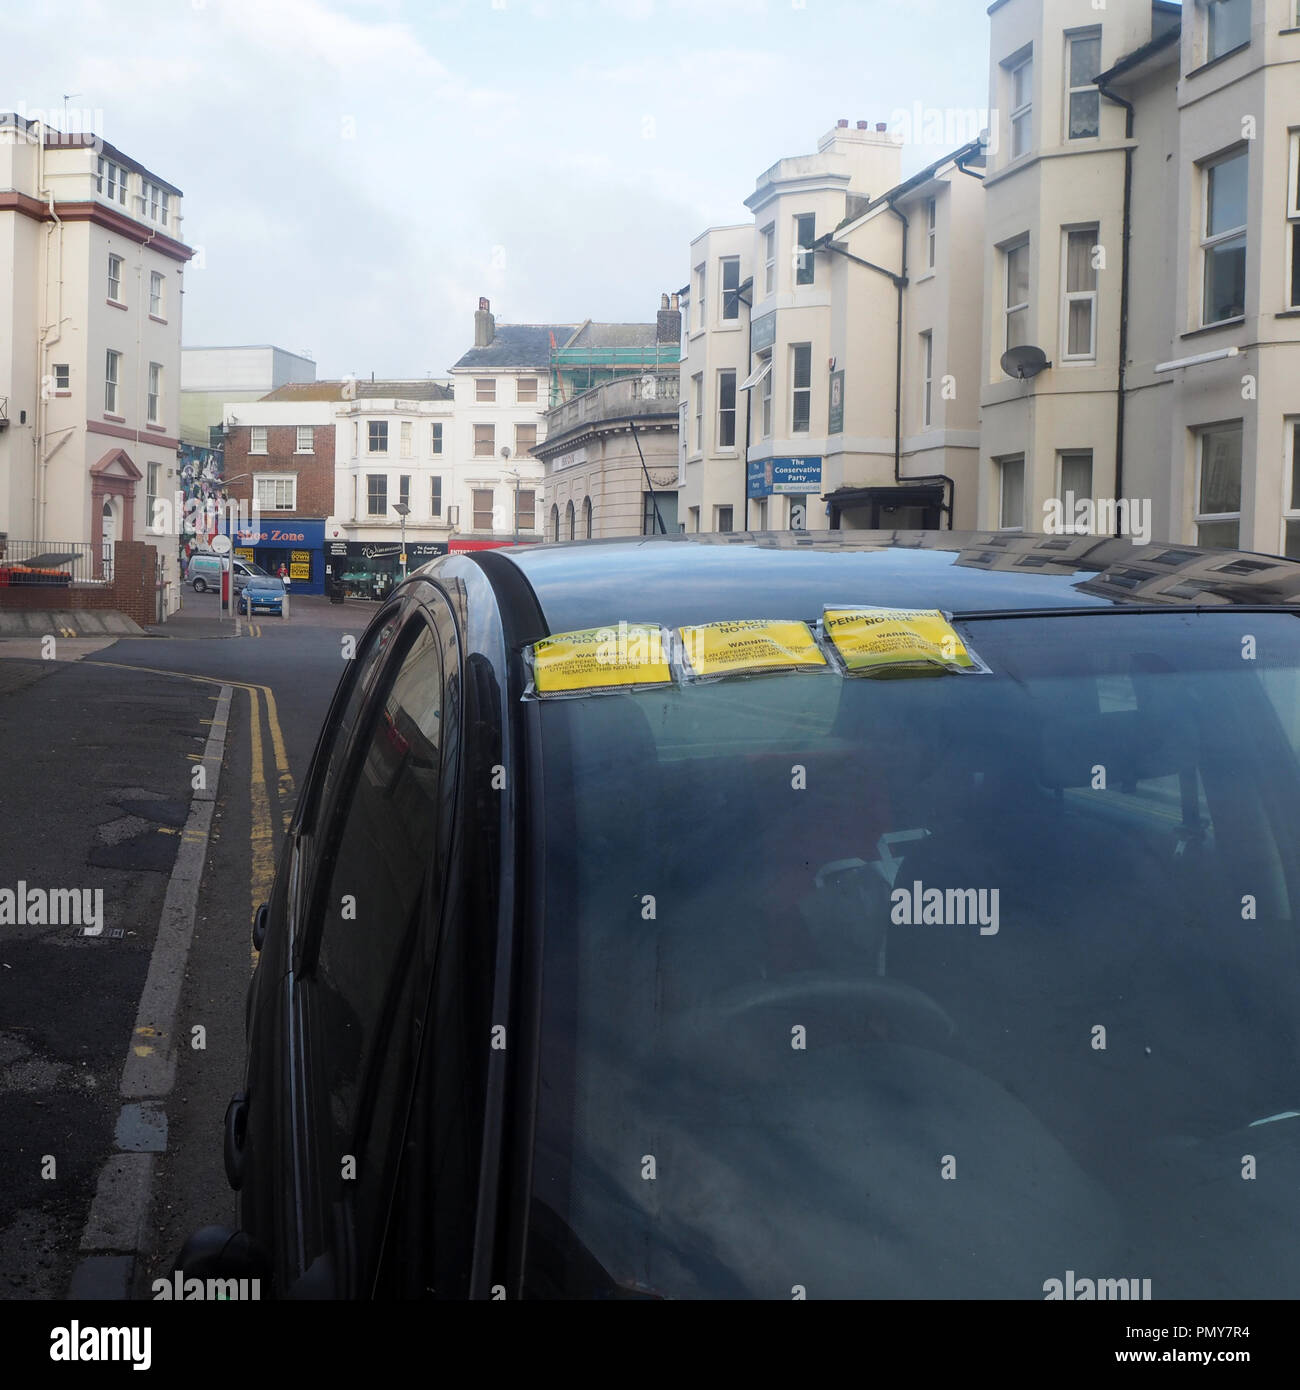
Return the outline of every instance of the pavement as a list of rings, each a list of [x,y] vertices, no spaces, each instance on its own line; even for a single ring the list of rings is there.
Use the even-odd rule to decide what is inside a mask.
[[[117,610],[14,610],[0,609],[0,638],[19,637],[39,638],[48,634],[65,637],[106,635],[111,636],[140,635],[143,630],[135,621]]]
[[[12,637],[0,642],[0,888],[102,888],[105,930],[87,937],[77,927],[0,921],[0,1167],[0,1298],[147,1297],[189,1233],[205,1224],[235,1224],[235,1198],[225,1181],[221,1152],[222,1117],[244,1068],[243,1008],[253,961],[249,931],[253,911],[269,893],[277,857],[321,724],[352,645],[379,609],[375,603],[293,596],[288,619],[222,620],[217,596],[188,596],[183,612],[156,630],[122,638]]]

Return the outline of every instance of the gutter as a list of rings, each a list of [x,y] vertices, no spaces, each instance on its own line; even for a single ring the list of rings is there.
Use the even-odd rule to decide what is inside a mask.
[[[1117,378],[1115,469],[1114,498],[1124,498],[1125,430],[1126,416],[1128,328],[1131,270],[1132,193],[1135,117],[1134,105],[1117,94],[1107,86],[1114,73],[1104,73],[1097,78],[1098,90],[1106,99],[1123,108],[1126,114],[1126,138],[1122,230],[1121,294],[1118,373]],[[1116,514],[1117,538],[1121,535],[1117,508]]]

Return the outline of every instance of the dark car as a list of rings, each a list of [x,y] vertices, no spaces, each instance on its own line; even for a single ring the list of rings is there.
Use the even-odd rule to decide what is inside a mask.
[[[442,558],[405,581],[376,616],[334,698],[254,940],[262,953],[248,999],[247,1083],[227,1114],[226,1169],[239,1194],[241,1232],[202,1231],[179,1259],[187,1272],[263,1273],[275,1295],[292,1297],[1241,1298],[1300,1297],[1300,852],[1300,565],[1273,557],[1103,539],[938,533],[684,537],[544,546]]]

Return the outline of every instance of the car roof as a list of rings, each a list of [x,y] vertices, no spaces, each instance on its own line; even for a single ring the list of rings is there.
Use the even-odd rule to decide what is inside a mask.
[[[486,553],[511,562],[530,584],[551,633],[598,627],[623,620],[678,625],[743,618],[814,618],[829,604],[941,609],[959,615],[1145,608],[1300,607],[1300,563],[1276,556],[1162,543],[1142,545],[1112,537],[995,532],[852,532],[699,534],[525,545]]]

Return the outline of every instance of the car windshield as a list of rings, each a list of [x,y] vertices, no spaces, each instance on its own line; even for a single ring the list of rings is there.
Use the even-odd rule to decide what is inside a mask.
[[[244,571],[249,575],[255,577],[271,577],[267,571],[253,562],[242,562]]]
[[[540,1294],[667,1297],[1080,1297],[1081,1281],[1126,1281],[1116,1297],[1298,1297],[1295,1227],[1300,1213],[1300,856],[1300,627],[1290,614],[1223,613],[981,619],[962,628],[992,673],[881,679],[798,673],[538,703],[545,860],[541,1061],[526,1288]]]

